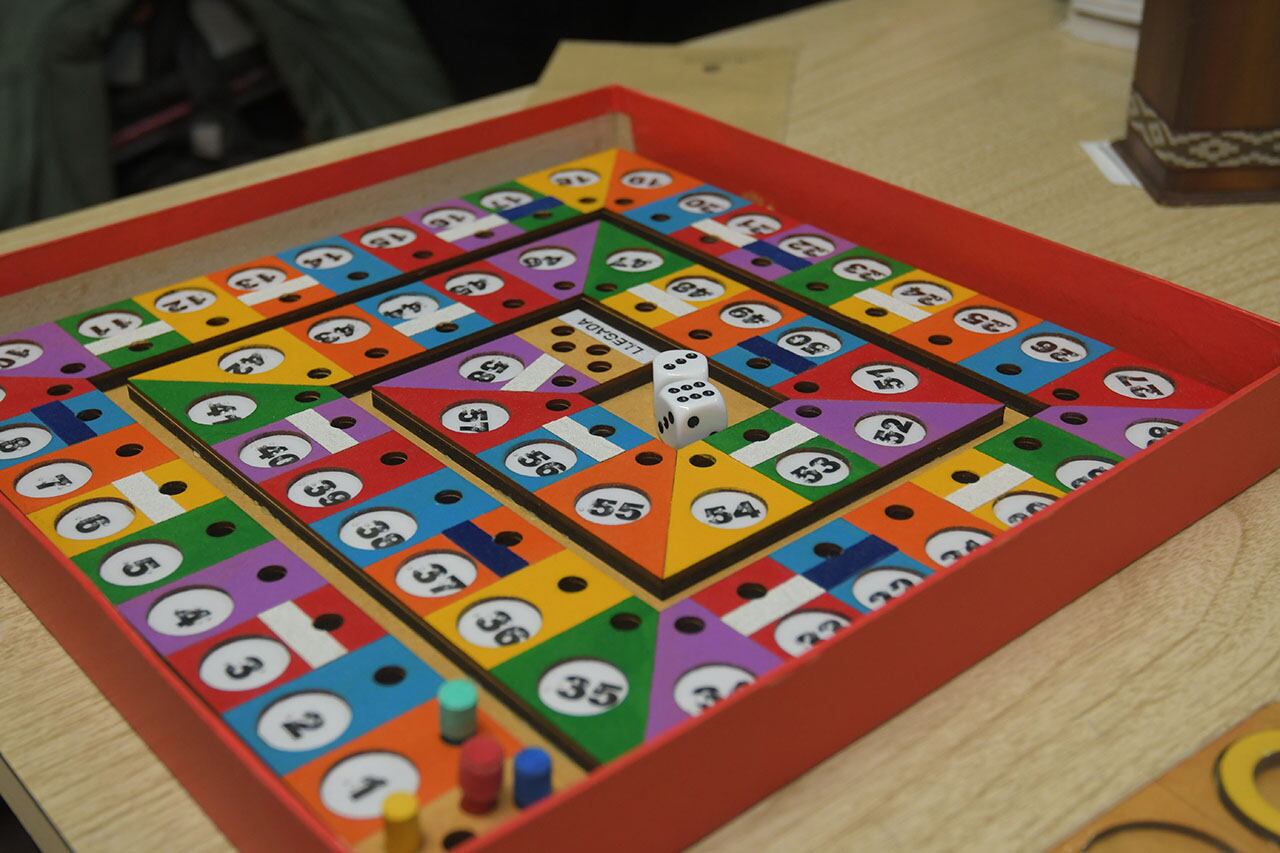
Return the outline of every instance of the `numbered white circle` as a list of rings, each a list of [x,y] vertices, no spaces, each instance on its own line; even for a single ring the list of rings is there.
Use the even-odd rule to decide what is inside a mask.
[[[737,215],[729,219],[726,224],[730,228],[740,232],[756,236],[765,236],[781,230],[783,224],[774,217],[758,213],[747,213]]]
[[[1104,459],[1083,457],[1066,461],[1057,468],[1055,475],[1061,484],[1072,490],[1077,489],[1114,467],[1113,463]]]
[[[1129,443],[1140,449],[1148,447],[1182,425],[1178,422],[1152,419],[1140,421],[1129,425],[1124,432],[1124,436]]]
[[[851,592],[855,602],[870,610],[878,609],[923,580],[922,576],[917,572],[894,567],[878,567],[862,573],[852,583]]]
[[[851,375],[851,381],[858,387],[869,392],[888,395],[905,393],[914,389],[920,384],[918,375],[904,366],[890,363],[874,363],[859,367]]]
[[[776,461],[776,470],[783,479],[796,484],[817,487],[826,487],[834,485],[846,479],[850,473],[850,468],[844,460],[831,453],[823,451],[802,450],[786,454]]]
[[[213,425],[237,421],[249,416],[257,409],[257,402],[250,397],[242,394],[219,394],[199,399],[187,409],[187,417],[195,423],[203,425]]]
[[[777,343],[781,348],[804,357],[821,358],[827,357],[839,351],[843,347],[840,339],[831,333],[817,329],[797,329],[780,336]]]
[[[964,308],[956,312],[952,321],[961,328],[975,333],[992,335],[1008,333],[1016,329],[1018,325],[1016,318],[1007,312],[999,309],[987,307]]]
[[[997,519],[1006,525],[1012,527],[1024,521],[1036,513],[1050,506],[1056,499],[1051,496],[1033,492],[1011,492],[997,499],[994,503],[992,509]]]
[[[836,252],[836,246],[833,241],[823,236],[812,234],[798,234],[788,236],[777,241],[779,248],[798,257],[812,259],[818,259]]]
[[[304,752],[320,748],[338,739],[349,727],[353,718],[352,709],[346,701],[331,692],[309,691],[283,697],[267,707],[258,718],[257,733],[261,740],[274,749],[289,752]]]
[[[760,497],[741,491],[725,489],[710,491],[699,496],[692,502],[690,510],[694,518],[709,526],[719,529],[739,529],[753,526],[762,522],[767,515],[767,505]]]
[[[176,547],[166,542],[151,541],[132,544],[112,552],[103,560],[98,572],[104,581],[117,586],[142,586],[154,583],[174,573],[181,565],[184,554]]]
[[[312,508],[327,507],[348,502],[362,491],[363,483],[359,476],[349,471],[341,469],[330,469],[309,472],[293,481],[289,486],[286,493],[289,500],[298,505]]]
[[[234,611],[235,605],[231,596],[219,589],[208,587],[190,587],[166,595],[156,601],[149,610],[146,617],[148,626],[157,633],[180,637],[197,635],[209,631],[226,621]]]
[[[704,276],[686,276],[672,280],[666,285],[665,290],[688,302],[699,302],[712,300],[722,297],[726,291],[722,283],[714,279]]]
[[[383,751],[374,751],[353,755],[338,762],[327,772],[321,782],[319,791],[321,800],[327,809],[338,816],[355,820],[370,820],[382,816],[383,801],[391,794],[402,792],[416,795],[420,782],[420,772],[410,760],[396,753]]]
[[[142,317],[131,312],[121,311],[109,311],[93,315],[82,320],[77,327],[78,333],[85,337],[100,339],[109,337],[125,331],[141,328],[143,321]]]
[[[583,168],[571,168],[557,171],[550,175],[549,180],[559,186],[574,187],[583,187],[596,184],[600,179],[599,174],[591,170]]]
[[[728,325],[739,328],[748,329],[765,328],[776,324],[782,320],[782,313],[769,304],[750,302],[744,302],[734,304],[722,309],[719,316],[722,321]]]
[[[1053,363],[1074,363],[1082,360],[1089,354],[1084,344],[1072,338],[1056,334],[1031,335],[1020,343],[1020,349],[1024,354],[1038,361]]]
[[[406,245],[416,240],[417,235],[412,229],[396,226],[382,226],[363,233],[360,238],[360,243],[368,248],[377,249],[388,249]]]
[[[208,290],[196,288],[183,288],[166,293],[154,301],[154,307],[159,311],[173,314],[201,310],[216,300],[214,294]]]
[[[701,192],[687,195],[680,198],[677,202],[678,209],[687,213],[700,214],[710,216],[725,212],[733,206],[731,201],[725,196],[713,193]]]
[[[246,292],[253,292],[265,287],[281,284],[288,279],[287,273],[282,269],[266,266],[243,269],[227,277],[227,285],[234,290]]]
[[[490,294],[502,289],[505,283],[501,277],[495,274],[484,272],[468,272],[452,276],[446,280],[444,287],[449,293],[459,296],[477,296]]]
[[[855,423],[854,430],[857,436],[872,444],[888,447],[899,447],[910,446],[920,443],[926,436],[926,430],[922,422],[912,416],[899,413],[882,413],[863,417]]]
[[[651,501],[646,494],[634,488],[620,485],[610,485],[593,488],[580,495],[575,503],[575,511],[582,518],[595,524],[610,526],[624,525],[638,520],[648,515],[652,507]]]
[[[573,265],[577,260],[577,256],[572,252],[563,248],[552,246],[543,246],[530,249],[520,254],[518,258],[520,264],[525,268],[546,271],[560,270]]]
[[[458,368],[459,375],[471,381],[485,383],[504,383],[521,373],[525,366],[522,361],[514,356],[504,353],[490,352],[472,356],[463,361]]]
[[[480,206],[486,209],[496,211],[503,211],[529,204],[534,201],[533,195],[522,191],[506,189],[485,194],[479,201]]]
[[[835,263],[832,268],[835,275],[846,280],[861,282],[875,282],[884,280],[894,275],[891,267],[879,260],[865,257],[850,257]]]
[[[674,178],[668,173],[663,171],[650,169],[641,169],[626,173],[620,178],[620,183],[627,187],[641,189],[659,189],[670,185]]]
[[[991,541],[992,537],[983,531],[963,528],[950,528],[934,534],[925,542],[925,551],[929,558],[939,565],[948,566],[952,564]]]
[[[934,282],[919,280],[902,282],[896,285],[891,289],[891,296],[907,303],[922,307],[933,307],[943,305],[952,301],[953,295],[950,289]]]
[[[132,506],[123,501],[110,499],[88,501],[71,508],[60,515],[55,523],[55,530],[59,536],[67,539],[84,541],[106,538],[117,534],[129,527],[136,517],[136,512]]]
[[[543,622],[541,612],[529,602],[514,598],[495,598],[479,602],[465,610],[458,618],[457,631],[464,641],[476,646],[486,648],[500,648],[525,642],[540,632]]]
[[[399,545],[412,538],[417,533],[418,523],[413,516],[404,511],[391,509],[374,509],[359,513],[342,524],[339,530],[339,540],[352,548],[363,550],[381,550]]]
[[[1127,398],[1143,400],[1150,400],[1167,398],[1175,392],[1175,386],[1172,380],[1156,372],[1142,369],[1123,369],[1109,372],[1104,378],[1104,385],[1114,393]]]
[[[505,467],[514,473],[526,477],[551,477],[567,471],[577,463],[577,455],[571,448],[558,442],[546,441],[538,441],[519,446],[509,452],[504,461]]]
[[[656,252],[642,249],[622,249],[608,255],[605,262],[607,266],[616,271],[628,273],[643,273],[655,270],[662,266],[664,262],[663,257]]]
[[[509,414],[506,409],[495,403],[481,401],[457,404],[444,411],[441,417],[441,423],[446,429],[461,433],[480,433],[500,428],[508,422]]]
[[[284,467],[294,464],[310,455],[312,451],[312,444],[303,436],[292,433],[272,433],[253,439],[241,447],[238,456],[241,462],[251,467],[262,469]]]
[[[22,458],[36,453],[43,449],[51,442],[53,437],[50,431],[42,427],[31,425],[16,425],[0,429],[0,461]]]
[[[406,593],[419,598],[439,598],[453,595],[467,588],[475,582],[478,573],[476,565],[469,559],[457,553],[441,551],[420,554],[406,561],[397,571],[395,578],[397,586]]]
[[[429,315],[437,310],[439,305],[438,301],[424,294],[416,293],[405,293],[390,297],[381,301],[377,306],[377,310],[380,315],[397,320],[402,320]]]
[[[750,685],[756,680],[754,674],[736,665],[714,663],[699,666],[687,672],[676,681],[673,691],[673,697],[677,706],[689,716],[697,716],[740,689]]]
[[[218,367],[225,372],[234,375],[252,375],[265,373],[274,369],[285,361],[284,353],[272,347],[258,346],[249,346],[229,352],[219,358]]]
[[[336,268],[350,263],[354,258],[353,253],[345,248],[337,246],[320,246],[302,252],[295,256],[295,264],[313,270],[326,270]]]
[[[88,483],[94,473],[88,465],[74,461],[61,460],[42,464],[21,475],[14,484],[15,490],[22,496],[34,498],[50,498],[70,494]]]
[[[477,219],[476,214],[472,211],[460,208],[446,207],[433,210],[423,214],[420,220],[423,225],[433,230],[442,230],[458,225],[472,222]]]
[[[313,341],[324,344],[341,344],[359,340],[365,337],[371,332],[372,328],[368,322],[358,318],[342,317],[329,317],[316,322],[308,328],[307,335]]]
[[[791,656],[798,657],[832,636],[850,624],[850,620],[844,615],[823,611],[802,611],[786,616],[778,622],[774,631],[774,639],[779,648]]]
[[[540,678],[538,686],[538,696],[543,705],[556,712],[575,717],[590,717],[606,713],[621,704],[629,694],[629,682],[624,673],[612,664],[598,659],[578,658],[557,663]]]
[[[22,367],[33,363],[43,355],[44,351],[40,345],[25,341],[6,341],[0,345],[0,370],[7,370]]]
[[[278,640],[265,637],[249,636],[231,640],[212,649],[201,661],[198,672],[201,681],[214,689],[229,692],[241,692],[258,689],[270,684],[284,674],[291,662],[291,656],[286,646]]]

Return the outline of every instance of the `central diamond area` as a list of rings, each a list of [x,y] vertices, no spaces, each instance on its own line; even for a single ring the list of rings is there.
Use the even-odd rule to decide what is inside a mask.
[[[848,331],[848,322],[815,306],[802,310],[785,297],[706,266],[606,219],[599,219],[439,275],[438,285],[454,295],[475,298],[538,297],[546,306],[518,321],[467,337],[422,366],[374,386],[374,403],[407,428],[659,597],[667,597],[999,425],[1001,404]],[[726,430],[677,450],[657,438],[649,365],[659,350],[694,349],[711,359],[711,378],[725,393],[730,420]],[[381,298],[393,311],[402,309],[394,291]],[[441,317],[406,318],[427,328]]]

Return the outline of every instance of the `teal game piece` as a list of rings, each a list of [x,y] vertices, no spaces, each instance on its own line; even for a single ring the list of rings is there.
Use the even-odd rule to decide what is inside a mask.
[[[439,690],[437,697],[440,709],[440,731],[442,739],[453,744],[460,744],[477,731],[476,713],[478,697],[476,688],[472,682],[464,680],[453,680],[444,683]]]

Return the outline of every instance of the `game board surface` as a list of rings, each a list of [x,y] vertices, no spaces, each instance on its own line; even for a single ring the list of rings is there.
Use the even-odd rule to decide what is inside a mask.
[[[951,281],[619,148],[432,203],[397,217],[254,259],[228,258],[224,269],[8,336],[0,344],[0,492],[91,580],[191,689],[344,840],[357,844],[377,834],[385,795],[407,789],[428,807],[455,790],[458,752],[438,737],[438,673],[253,520],[240,504],[259,503],[583,768],[594,768],[667,731],[943,572],[970,553],[1218,403],[1226,393],[980,294],[981,283]],[[683,347],[706,354],[729,402],[729,428],[677,451],[657,435],[649,370],[656,352]],[[165,445],[176,437],[241,489],[225,496]],[[103,392],[119,387],[169,434],[153,434]],[[480,726],[513,749],[520,741],[488,715]]]

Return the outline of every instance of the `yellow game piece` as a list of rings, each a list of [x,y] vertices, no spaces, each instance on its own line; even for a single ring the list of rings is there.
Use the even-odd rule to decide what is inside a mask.
[[[1256,782],[1259,765],[1280,752],[1280,729],[1271,729],[1250,734],[1235,741],[1223,751],[1217,765],[1219,787],[1223,797],[1241,818],[1273,839],[1280,839],[1280,809],[1266,798]]]
[[[387,796],[383,802],[383,812],[386,853],[413,853],[423,846],[424,838],[418,818],[419,806],[417,799],[412,793],[396,792]]]
[[[518,182],[536,191],[558,199],[565,204],[585,212],[596,210],[604,207],[610,186],[617,153],[617,149],[609,149],[598,153],[518,178]]]

